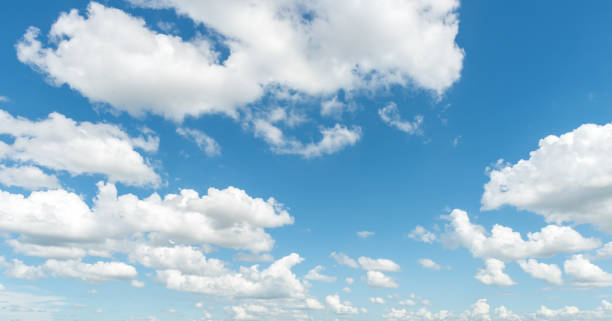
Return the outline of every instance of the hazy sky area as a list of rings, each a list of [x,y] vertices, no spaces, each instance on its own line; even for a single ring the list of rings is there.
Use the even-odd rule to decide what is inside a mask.
[[[398,321],[535,321],[612,320],[612,18],[612,1],[598,1],[316,0],[224,1],[172,0],[30,1],[3,2],[0,16],[0,321],[191,321],[195,320]]]

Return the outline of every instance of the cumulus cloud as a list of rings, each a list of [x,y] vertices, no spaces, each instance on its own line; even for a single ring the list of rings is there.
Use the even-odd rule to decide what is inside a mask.
[[[205,152],[206,155],[210,157],[217,156],[221,154],[221,148],[217,142],[212,138],[203,132],[195,129],[185,128],[178,128],[177,131],[178,134],[188,139],[193,140],[200,149]]]
[[[420,115],[415,116],[413,122],[402,120],[397,107],[395,103],[392,102],[377,111],[381,119],[388,125],[394,127],[399,130],[409,134],[420,134],[420,127],[423,121],[423,117]]]
[[[266,200],[251,197],[242,190],[232,187],[221,190],[210,187],[207,194],[200,197],[195,190],[181,190],[180,194],[168,194],[163,198],[156,193],[142,200],[132,194],[118,195],[116,187],[112,184],[98,183],[99,192],[91,208],[76,194],[60,189],[56,190],[32,192],[29,196],[0,191],[0,231],[19,234],[21,242],[42,245],[61,245],[83,247],[93,244],[104,245],[111,240],[120,241],[145,232],[152,241],[180,241],[185,243],[210,244],[239,249],[246,249],[254,252],[269,251],[275,242],[264,229],[278,227],[293,223],[293,218],[272,198]]]
[[[335,282],[337,278],[321,274],[321,272],[325,270],[324,266],[319,265],[309,271],[309,272],[303,277],[308,280],[312,280],[328,282]]]
[[[485,261],[485,268],[479,270],[475,276],[476,279],[481,282],[488,285],[503,286],[511,286],[516,284],[504,271],[505,265],[503,261],[491,258]]]
[[[527,240],[523,239],[521,235],[510,228],[495,224],[488,236],[483,226],[472,224],[466,212],[455,208],[447,218],[450,222],[445,235],[447,245],[454,246],[460,245],[470,250],[475,257],[486,258],[494,258],[509,261],[529,258],[548,257],[561,253],[569,253],[590,250],[599,246],[601,242],[597,239],[584,237],[570,227],[555,225],[547,225],[538,232],[527,233]]]
[[[560,269],[557,265],[553,264],[547,264],[539,262],[533,259],[527,260],[521,260],[518,262],[521,268],[524,271],[533,277],[539,279],[543,280],[550,284],[557,285],[561,285],[563,282],[562,277],[562,273]]]
[[[40,168],[33,166],[27,166],[29,165],[8,167],[0,164],[0,184],[2,184],[9,187],[14,186],[20,187],[31,190],[34,190],[46,188],[57,188],[61,186],[56,176],[44,173]]]
[[[419,225],[417,225],[408,235],[409,238],[426,243],[433,243],[437,238],[435,234],[429,231],[423,227]]]
[[[103,282],[111,280],[120,280],[127,281],[135,278],[138,274],[134,267],[122,262],[105,262],[99,261],[93,264],[85,263],[79,260],[67,260],[61,261],[52,259],[46,261],[43,266],[44,269],[54,276],[59,277],[79,278],[85,281],[94,282]]]
[[[239,272],[225,274],[218,276],[210,276],[194,274],[186,274],[179,270],[174,269],[162,270],[157,270],[157,280],[170,289],[212,295],[246,298],[272,299],[277,298],[305,298],[305,287],[291,270],[293,266],[304,260],[297,254],[293,253],[274,262],[266,269],[260,271],[257,265],[247,268],[242,266]]]
[[[385,300],[383,298],[379,297],[370,297],[369,300],[371,303],[378,304],[385,304]]]
[[[171,0],[155,1],[132,0],[134,4],[154,8],[173,8],[179,13],[218,32],[222,40],[200,36],[187,41],[176,36],[158,33],[147,28],[144,20],[94,2],[88,6],[86,16],[80,16],[76,9],[62,14],[52,26],[48,38],[57,46],[47,47],[39,40],[37,29],[31,27],[16,47],[19,60],[34,67],[49,77],[57,85],[66,84],[92,100],[111,104],[118,109],[137,114],[148,111],[179,120],[188,115],[195,116],[206,113],[223,113],[234,116],[237,108],[260,98],[269,86],[282,86],[311,95],[329,95],[340,89],[351,90],[392,84],[411,85],[441,93],[459,79],[464,54],[454,41],[458,31],[458,19],[455,11],[459,4],[456,0],[408,2],[385,1],[380,4],[318,1],[305,3],[299,1],[213,4]],[[215,49],[217,45],[229,48],[229,55],[223,62]],[[245,19],[259,23],[245,25]]]
[[[379,271],[367,271],[365,283],[372,287],[383,288],[398,288],[399,286],[392,278]]]
[[[612,274],[605,271],[600,267],[592,263],[582,255],[575,255],[564,262],[564,272],[571,277],[574,285],[581,287],[603,287],[612,286]]]
[[[441,269],[440,265],[433,261],[433,260],[426,258],[422,258],[417,261],[421,266],[427,269],[435,270],[439,270]]]
[[[487,210],[496,209],[506,204],[542,215],[547,221],[559,223],[569,221],[580,223],[589,223],[607,232],[612,232],[612,164],[610,158],[612,147],[612,124],[601,125],[585,124],[572,131],[559,136],[551,135],[539,140],[539,148],[529,153],[529,159],[521,159],[517,163],[502,166],[489,172],[490,180],[486,185],[482,200],[482,209]]]
[[[149,152],[157,151],[159,138],[152,136],[132,138],[118,127],[110,124],[83,122],[79,123],[58,113],[52,113],[45,119],[38,121],[32,121],[22,118],[16,118],[4,111],[0,110],[0,134],[6,134],[15,138],[12,144],[0,143],[0,159],[8,159],[19,162],[31,162],[51,170],[66,171],[72,175],[91,174],[103,174],[112,182],[120,182],[130,185],[156,185],[160,183],[160,178],[142,155],[134,149],[136,148]],[[34,187],[58,187],[56,179],[43,173],[37,168],[30,166],[9,169],[3,165],[0,175],[1,182],[6,185],[18,185],[29,188]],[[16,175],[25,175],[20,180]]]

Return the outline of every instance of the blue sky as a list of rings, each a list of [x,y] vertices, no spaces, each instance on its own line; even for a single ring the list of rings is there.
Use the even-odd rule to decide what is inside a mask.
[[[582,4],[520,1],[511,3],[440,1],[382,1],[377,4],[351,1],[202,2],[181,0],[14,2],[0,10],[0,80],[0,319],[19,320],[609,320],[612,316],[609,289],[612,284],[612,132],[610,102],[612,43],[609,38],[611,4],[602,0]]]

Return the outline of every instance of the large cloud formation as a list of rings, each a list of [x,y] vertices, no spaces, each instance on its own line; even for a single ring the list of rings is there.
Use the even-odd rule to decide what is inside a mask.
[[[116,108],[134,114],[151,112],[176,120],[208,113],[221,113],[236,117],[237,109],[260,98],[271,88],[284,88],[315,96],[328,96],[339,90],[370,89],[391,84],[410,85],[441,93],[459,79],[464,53],[455,43],[458,27],[457,8],[459,4],[457,0],[356,2],[352,1],[271,1],[251,2],[233,1],[211,2],[172,0],[132,0],[135,5],[152,8],[171,8],[218,34],[213,38],[201,36],[187,41],[176,36],[158,33],[146,27],[144,20],[94,2],[88,6],[86,18],[75,10],[62,14],[50,29],[49,38],[53,45],[46,47],[39,39],[39,30],[31,27],[16,47],[19,60],[40,70],[58,85],[67,84],[93,101],[109,103]],[[219,46],[229,49],[227,57],[217,50]]]
[[[572,131],[559,136],[551,135],[539,141],[539,148],[531,152],[528,159],[519,160],[516,164],[504,166],[490,172],[490,180],[486,185],[482,200],[482,209],[493,210],[507,204],[542,215],[548,221],[558,223],[568,221],[579,223],[589,223],[612,234],[612,124],[601,125],[585,124]]]

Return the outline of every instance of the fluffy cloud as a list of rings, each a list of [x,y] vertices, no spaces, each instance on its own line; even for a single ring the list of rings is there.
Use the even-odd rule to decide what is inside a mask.
[[[335,295],[330,295],[325,298],[325,300],[328,306],[334,313],[339,314],[359,314],[359,309],[353,306],[351,302],[347,301],[342,302],[340,298],[337,294],[333,294]]]
[[[547,264],[539,262],[533,259],[527,260],[521,260],[518,262],[521,268],[527,273],[533,277],[539,279],[543,280],[550,284],[559,285],[563,283],[562,277],[562,273],[558,266],[554,264]]]
[[[384,259],[380,258],[378,259],[374,259],[366,257],[359,257],[358,262],[362,269],[370,271],[377,270],[377,271],[396,272],[400,271],[400,266],[396,263],[388,259]]]
[[[435,234],[431,232],[419,225],[417,225],[408,235],[409,238],[426,243],[433,243],[437,238]]]
[[[60,187],[59,181],[57,179],[54,175],[49,175],[43,172],[40,168],[33,166],[21,166],[7,167],[3,165],[0,165],[0,184],[7,186],[16,186],[31,190],[35,190],[45,188],[56,188]]]
[[[545,226],[539,232],[527,233],[527,240],[523,239],[521,235],[510,228],[496,224],[491,230],[491,235],[487,235],[483,227],[471,223],[466,212],[455,208],[447,218],[450,220],[445,236],[447,245],[461,245],[470,250],[475,257],[486,258],[494,258],[502,260],[518,260],[528,258],[549,257],[559,253],[567,253],[590,250],[599,246],[601,241],[593,238],[585,238],[570,227],[554,225]]]
[[[606,232],[612,232],[612,163],[610,159],[612,148],[612,124],[603,125],[585,124],[574,130],[559,136],[551,135],[539,141],[539,148],[531,152],[527,160],[523,159],[512,165],[501,166],[489,172],[490,180],[486,185],[482,200],[482,208],[486,210],[496,209],[506,204],[537,213],[545,217],[547,221],[558,223],[568,221],[579,223],[590,223]]]
[[[242,190],[232,187],[221,190],[210,188],[207,195],[199,196],[195,190],[182,190],[180,194],[168,194],[163,198],[155,193],[142,200],[131,194],[118,196],[115,185],[98,183],[99,192],[91,208],[76,194],[59,189],[47,191],[33,192],[27,197],[23,195],[0,191],[0,231],[20,234],[22,242],[43,245],[56,244],[86,246],[93,243],[102,244],[111,240],[121,240],[139,233],[147,233],[150,239],[155,241],[172,240],[200,244],[213,244],[231,248],[246,249],[256,252],[270,250],[275,242],[263,229],[293,224],[293,218],[272,198],[266,200],[251,197]]]
[[[383,288],[399,288],[398,284],[390,277],[379,271],[368,271],[366,275],[366,279],[365,281],[368,285],[372,287]]]
[[[137,262],[145,267],[161,269],[175,269],[187,274],[206,275],[221,275],[227,273],[224,262],[217,259],[207,258],[198,250],[190,246],[183,246],[179,245],[172,247],[153,247],[141,244],[129,252],[129,259],[134,262]]]
[[[304,277],[305,279],[310,280],[314,280],[328,282],[335,282],[337,278],[321,274],[320,272],[324,271],[324,267],[320,265],[319,265],[309,271]]]
[[[612,256],[612,242],[608,242],[603,246],[601,248],[597,249],[596,254],[597,258],[611,258]]]
[[[485,268],[479,270],[475,276],[476,279],[481,282],[488,285],[503,286],[511,286],[517,284],[503,271],[505,267],[504,262],[493,258],[485,260]]]
[[[90,174],[98,173],[107,176],[111,182],[120,182],[131,185],[160,184],[160,178],[142,156],[135,148],[150,152],[158,150],[158,139],[152,136],[132,138],[116,126],[107,124],[84,122],[79,123],[58,113],[51,113],[47,119],[35,121],[15,117],[0,109],[0,134],[6,134],[15,138],[12,144],[0,143],[0,158],[21,162],[32,162],[52,170],[66,171],[73,175]],[[57,187],[57,182],[33,166],[10,170],[3,166],[0,175],[3,184],[14,185],[12,177],[17,174],[25,175],[20,181],[20,186],[29,187]]]
[[[177,120],[185,116],[219,112],[234,116],[237,108],[260,98],[269,86],[282,86],[311,95],[329,95],[340,89],[352,90],[390,84],[413,85],[440,93],[459,79],[464,54],[454,41],[458,31],[458,21],[455,11],[459,4],[456,0],[407,2],[385,1],[377,4],[342,1],[229,3],[217,4],[164,0],[132,0],[134,4],[154,8],[172,8],[222,35],[221,41],[200,36],[188,41],[175,36],[157,33],[147,28],[144,20],[94,2],[88,6],[86,18],[75,10],[62,14],[52,26],[48,37],[56,46],[47,48],[38,38],[38,31],[31,27],[17,46],[18,59],[44,73],[57,85],[67,84],[93,101],[105,102],[134,114],[150,111]],[[216,46],[229,48],[229,56],[222,61]],[[244,20],[255,21],[259,23],[244,25]]]
[[[205,152],[206,155],[210,157],[217,156],[221,154],[221,149],[218,143],[212,138],[207,135],[201,131],[195,129],[185,128],[178,128],[177,131],[178,134],[184,137],[194,141],[201,150]]]
[[[433,270],[439,270],[441,269],[440,265],[433,261],[433,260],[425,258],[421,258],[423,259],[419,259],[418,262],[422,267]]]
[[[609,273],[603,270],[598,266],[592,263],[581,255],[575,255],[564,262],[564,269],[565,273],[572,277],[573,284],[580,287],[603,287],[612,286],[612,274]]]
[[[191,274],[186,274],[178,270],[173,269],[157,271],[157,279],[170,289],[203,294],[248,298],[260,298],[264,299],[283,298],[305,298],[305,288],[290,269],[304,260],[298,255],[293,253],[274,262],[267,269],[260,271],[257,264],[249,268],[241,267],[238,273],[229,273],[218,276],[211,276]]]
[[[12,259],[11,261],[7,261],[5,258],[0,256],[0,267],[5,268],[5,274],[10,277],[14,278],[18,278],[30,280],[34,280],[46,276],[42,268],[38,266],[31,266],[24,264],[21,260],[17,259]]]
[[[413,122],[402,120],[397,107],[395,103],[390,103],[377,111],[381,119],[388,125],[394,127],[399,130],[409,134],[416,134],[420,133],[420,127],[423,121],[423,117],[419,115],[415,116]]]
[[[378,304],[385,304],[385,300],[383,298],[379,297],[370,297],[369,300],[371,303]]]

